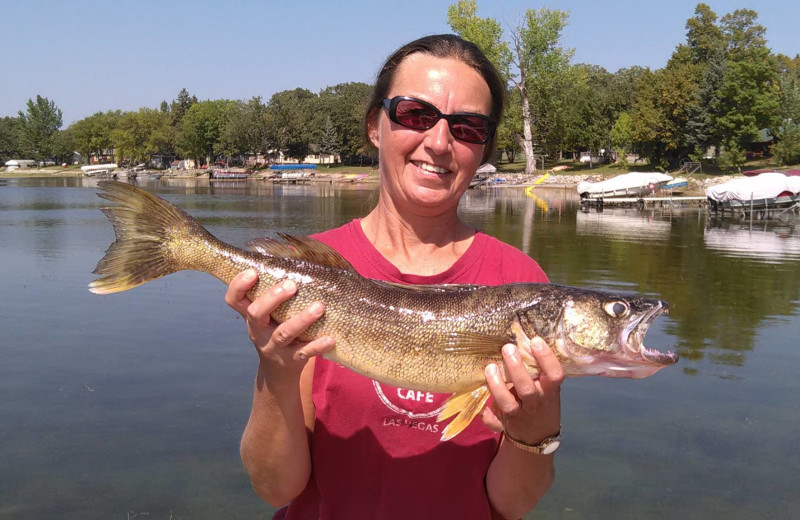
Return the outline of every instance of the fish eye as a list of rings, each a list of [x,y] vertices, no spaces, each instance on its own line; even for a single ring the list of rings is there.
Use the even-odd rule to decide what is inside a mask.
[[[623,317],[628,314],[629,310],[629,306],[625,302],[621,301],[611,301],[605,303],[603,307],[604,311],[609,315],[616,318]]]

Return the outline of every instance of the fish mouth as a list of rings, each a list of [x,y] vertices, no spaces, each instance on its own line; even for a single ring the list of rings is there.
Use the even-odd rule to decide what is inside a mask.
[[[669,307],[668,303],[660,300],[650,300],[655,302],[651,309],[635,318],[621,331],[619,340],[621,345],[626,345],[629,352],[636,354],[643,360],[653,365],[660,367],[668,366],[677,363],[679,359],[678,354],[671,352],[663,352],[649,348],[644,345],[644,338],[649,328],[658,316],[669,313]]]

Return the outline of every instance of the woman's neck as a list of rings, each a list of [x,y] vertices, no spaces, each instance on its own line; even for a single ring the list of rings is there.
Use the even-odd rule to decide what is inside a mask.
[[[444,272],[460,258],[471,244],[475,231],[462,222],[455,211],[434,215],[402,215],[390,205],[380,202],[361,222],[362,229],[369,240],[383,256],[403,273],[430,276]]]

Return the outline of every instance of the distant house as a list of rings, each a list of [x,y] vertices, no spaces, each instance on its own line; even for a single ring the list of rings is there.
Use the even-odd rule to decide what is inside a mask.
[[[148,166],[151,168],[162,169],[170,168],[171,164],[177,157],[173,154],[152,154],[148,162]]]
[[[22,168],[29,168],[37,165],[37,161],[33,160],[17,159],[19,160],[10,160],[5,162],[6,170],[11,171]]]
[[[195,167],[194,160],[188,159],[177,159],[170,162],[170,169],[174,170],[187,169],[192,169]]]

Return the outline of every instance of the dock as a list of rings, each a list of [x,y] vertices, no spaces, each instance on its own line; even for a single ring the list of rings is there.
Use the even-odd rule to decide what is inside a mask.
[[[581,199],[581,206],[591,207],[595,207],[600,211],[606,206],[636,207],[640,209],[651,207],[697,206],[704,206],[707,202],[707,198],[703,196],[663,196],[661,197],[613,197],[609,198],[599,197],[587,197]]]

